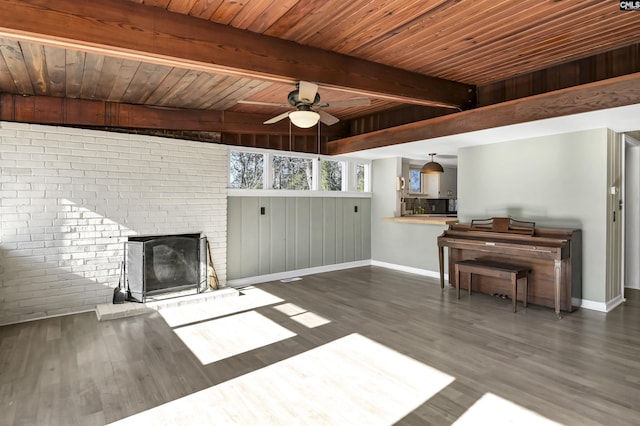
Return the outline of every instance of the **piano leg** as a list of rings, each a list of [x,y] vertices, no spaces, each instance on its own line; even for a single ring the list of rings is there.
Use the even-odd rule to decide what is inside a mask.
[[[456,284],[456,296],[458,300],[460,297],[460,275],[459,266],[457,263],[454,265]]]
[[[558,319],[561,319],[560,308],[561,284],[561,260],[554,260],[554,279],[555,301],[555,312]]]
[[[511,288],[512,300],[512,309],[514,313],[516,312],[517,300],[517,280],[518,282],[517,274],[511,274],[511,284],[512,290]]]
[[[440,279],[441,289],[444,289],[444,248],[443,246],[439,246],[439,261],[440,275]]]

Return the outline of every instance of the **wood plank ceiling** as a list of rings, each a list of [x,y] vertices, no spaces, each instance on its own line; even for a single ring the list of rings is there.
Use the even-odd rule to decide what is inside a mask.
[[[298,79],[319,83],[322,101],[335,102],[366,95],[371,105],[342,108],[328,107],[326,111],[342,120],[337,126],[321,126],[322,140],[335,140],[333,153],[351,150],[341,139],[358,138],[357,148],[367,147],[367,139],[384,130],[385,143],[404,142],[421,134],[405,134],[394,142],[394,126],[429,122],[436,117],[455,117],[463,111],[631,74],[631,86],[640,85],[636,75],[640,70],[640,12],[620,11],[618,2],[593,0],[519,2],[511,0],[353,0],[104,0],[97,4],[88,0],[14,0],[0,2],[0,119],[139,131],[279,149],[291,131],[303,139],[294,149],[313,152],[317,130],[290,129],[287,119],[275,125],[262,125],[264,120],[288,110],[284,107],[237,103],[251,101],[285,104]],[[628,103],[640,102],[635,93],[624,100]],[[594,108],[611,106],[604,98]]]

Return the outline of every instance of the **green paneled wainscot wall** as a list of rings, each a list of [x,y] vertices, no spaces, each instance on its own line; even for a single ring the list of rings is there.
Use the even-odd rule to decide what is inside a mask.
[[[228,240],[227,277],[231,280],[364,260],[371,259],[371,198],[329,197],[250,197],[234,196],[228,198]]]

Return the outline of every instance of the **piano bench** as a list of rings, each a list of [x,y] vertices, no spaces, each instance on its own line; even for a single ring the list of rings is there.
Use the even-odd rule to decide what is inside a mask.
[[[513,312],[516,312],[517,294],[517,285],[519,280],[523,278],[524,290],[523,306],[527,307],[528,281],[528,276],[531,270],[529,267],[519,266],[489,261],[473,260],[464,260],[455,263],[454,267],[455,271],[457,299],[460,299],[460,273],[469,273],[469,279],[468,292],[470,296],[472,291],[473,274],[476,274],[495,278],[508,279],[511,281]]]

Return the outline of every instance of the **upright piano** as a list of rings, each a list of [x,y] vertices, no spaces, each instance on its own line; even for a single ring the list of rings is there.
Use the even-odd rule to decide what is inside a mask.
[[[537,228],[533,222],[501,217],[495,217],[488,219],[477,219],[467,224],[452,224],[437,240],[439,255],[440,279],[441,285],[444,289],[444,248],[449,247],[448,267],[450,284],[455,285],[454,263],[464,260],[474,260],[499,262],[519,266],[528,266],[531,270],[528,283],[528,302],[539,305],[553,307],[557,315],[562,311],[571,312],[579,305],[582,298],[581,261],[581,229]],[[510,294],[510,282],[482,276],[474,277],[473,290],[489,294]]]

